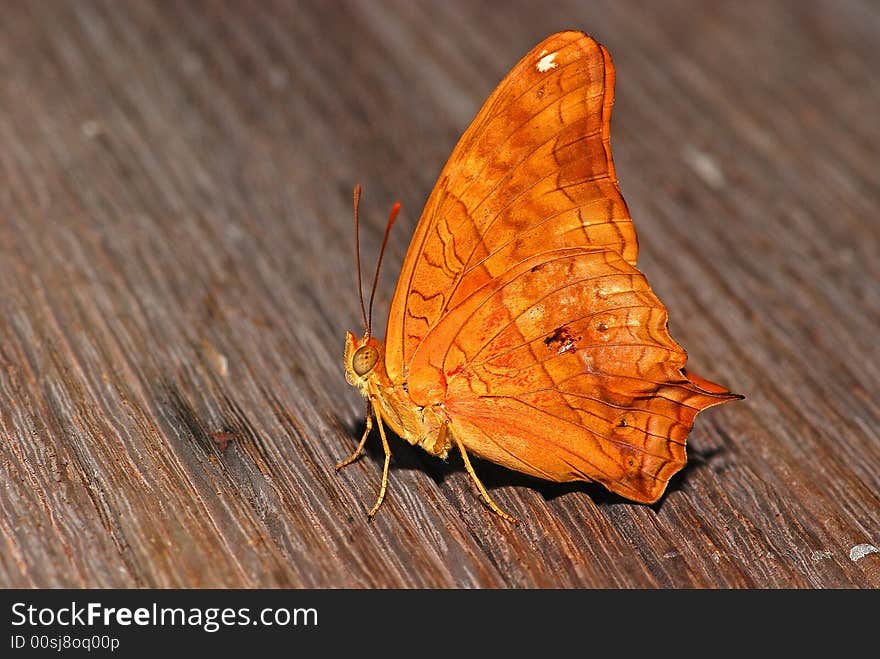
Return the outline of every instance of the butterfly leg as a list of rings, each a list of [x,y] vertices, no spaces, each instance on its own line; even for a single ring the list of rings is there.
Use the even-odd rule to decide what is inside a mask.
[[[378,498],[375,504],[368,514],[368,517],[371,518],[375,515],[384,499],[387,487],[388,476],[391,453],[381,415],[377,410],[376,417],[381,438],[385,457],[384,463],[382,480],[379,493]]]
[[[359,458],[364,448],[368,436],[372,429],[372,407],[368,400],[367,404],[366,415],[366,426],[362,437],[355,451],[346,459],[336,464],[335,468],[337,471],[349,465]]]
[[[466,470],[470,476],[480,493],[482,497],[491,510],[507,521],[517,524],[518,520],[501,509],[493,500],[486,489],[477,476],[472,466],[465,448],[461,441],[453,434],[453,438],[461,454]],[[442,435],[447,432],[447,426],[444,425],[441,430]]]

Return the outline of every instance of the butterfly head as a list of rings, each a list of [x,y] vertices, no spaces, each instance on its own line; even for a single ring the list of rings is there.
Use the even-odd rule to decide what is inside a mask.
[[[344,358],[346,373],[346,379],[350,384],[359,388],[365,388],[368,380],[381,369],[383,347],[381,342],[368,335],[358,339],[351,331],[346,332],[345,354]]]

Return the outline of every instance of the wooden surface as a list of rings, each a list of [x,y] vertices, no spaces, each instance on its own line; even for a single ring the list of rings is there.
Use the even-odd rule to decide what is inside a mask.
[[[0,40],[0,586],[198,587],[880,587],[880,461],[880,235],[879,6],[870,2],[333,3],[4,2]],[[693,370],[746,396],[746,400],[702,413],[689,440],[690,463],[657,506],[632,505],[595,486],[546,484],[479,461],[476,466],[498,503],[524,521],[514,528],[483,507],[458,459],[443,463],[395,438],[388,499],[372,524],[365,519],[381,478],[381,450],[373,437],[367,457],[337,476],[332,465],[352,450],[363,427],[363,402],[342,377],[343,332],[362,330],[355,287],[350,204],[353,183],[365,185],[362,249],[370,269],[390,203],[400,198],[404,209],[392,236],[376,304],[383,318],[420,208],[459,135],[502,75],[541,38],[564,27],[586,30],[610,48],[619,80],[611,135],[618,175],[640,235],[640,266],[670,311],[672,335],[688,350]]]

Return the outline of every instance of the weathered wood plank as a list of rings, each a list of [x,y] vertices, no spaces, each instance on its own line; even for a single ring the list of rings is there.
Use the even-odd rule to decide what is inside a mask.
[[[706,3],[447,3],[7,2],[0,28],[0,536],[0,586],[486,587],[878,587],[880,553],[849,557],[857,544],[880,545],[880,407],[871,392],[880,388],[880,221],[876,155],[880,150],[880,89],[875,76],[880,13],[870,2]],[[691,463],[656,507],[632,505],[591,486],[548,485],[481,462],[477,467],[498,503],[524,521],[517,529],[500,522],[479,502],[458,460],[442,463],[395,439],[389,498],[372,524],[365,520],[381,475],[380,449],[337,476],[332,465],[351,450],[362,428],[362,403],[341,376],[342,334],[360,328],[351,243],[350,189],[358,181],[365,185],[362,250],[376,255],[388,206],[399,198],[405,208],[389,246],[376,306],[382,316],[422,204],[458,136],[501,76],[538,40],[560,28],[586,29],[609,47],[617,65],[618,85],[612,135],[617,171],[641,240],[640,265],[670,310],[672,335],[688,349],[695,371],[746,395],[746,401],[701,414],[690,440]]]

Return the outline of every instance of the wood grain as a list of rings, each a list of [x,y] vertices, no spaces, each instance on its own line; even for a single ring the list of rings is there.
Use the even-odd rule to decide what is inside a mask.
[[[880,93],[875,74],[880,13],[874,3],[852,2],[601,3],[221,2],[6,2],[0,30],[0,585],[24,587],[726,587],[875,588],[880,586],[880,553],[850,552],[860,544],[880,546],[880,340],[880,224],[877,220]],[[641,268],[670,311],[672,336],[687,349],[693,370],[746,396],[745,401],[701,414],[689,439],[689,464],[657,506],[632,505],[593,486],[546,484],[481,462],[475,466],[497,502],[524,522],[511,528],[482,506],[458,460],[442,462],[395,439],[388,499],[372,524],[365,519],[380,477],[382,452],[374,442],[365,459],[336,476],[332,465],[351,451],[362,428],[362,402],[342,378],[343,331],[360,329],[351,237],[350,192],[355,181],[365,184],[363,253],[376,254],[389,204],[400,198],[404,209],[391,240],[376,304],[377,320],[385,315],[417,216],[457,138],[503,74],[540,39],[565,27],[586,30],[608,47],[616,63],[617,89],[611,136],[617,173],[639,235]]]

